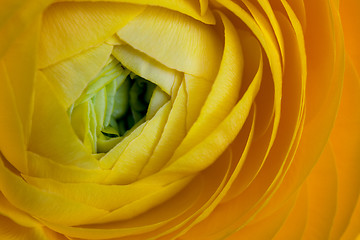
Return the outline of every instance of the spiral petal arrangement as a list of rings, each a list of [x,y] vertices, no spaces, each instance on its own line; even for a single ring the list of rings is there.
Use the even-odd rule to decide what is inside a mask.
[[[353,239],[359,234],[360,153],[357,146],[360,142],[360,110],[352,104],[360,102],[359,67],[359,48],[354,39],[360,40],[355,17],[360,11],[360,4],[350,0],[339,3],[334,0],[209,0],[163,0],[59,1],[43,0],[36,2],[17,0],[0,2],[0,84],[0,239],[121,239],[128,240],[151,239],[340,239]]]

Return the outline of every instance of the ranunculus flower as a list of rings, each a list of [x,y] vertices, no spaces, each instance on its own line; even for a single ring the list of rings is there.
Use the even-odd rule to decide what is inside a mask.
[[[356,0],[211,0],[166,0],[60,1],[42,0],[36,1],[6,0],[0,2],[0,192],[0,239],[9,239],[220,239],[355,239],[360,232],[360,107],[360,29],[360,2]]]

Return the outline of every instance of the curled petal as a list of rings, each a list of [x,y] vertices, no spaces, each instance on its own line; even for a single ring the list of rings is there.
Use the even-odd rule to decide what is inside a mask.
[[[204,24],[182,14],[164,9],[149,7],[128,24],[117,32],[120,38],[136,49],[155,59],[164,65],[170,68],[207,79],[212,80],[216,75],[222,51],[222,44],[213,26]]]

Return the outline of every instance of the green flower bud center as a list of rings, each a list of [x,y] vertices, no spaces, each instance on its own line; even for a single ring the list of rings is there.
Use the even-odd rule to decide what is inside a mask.
[[[111,57],[108,63],[101,71],[88,85],[82,94],[68,110],[73,127],[78,136],[93,153],[102,153],[107,152],[117,144],[128,131],[143,123],[145,118],[152,95],[156,85],[139,76],[122,66],[120,62]]]

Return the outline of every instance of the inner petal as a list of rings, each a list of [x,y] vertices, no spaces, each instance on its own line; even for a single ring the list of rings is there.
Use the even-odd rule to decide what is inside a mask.
[[[223,50],[223,43],[213,25],[207,25],[192,18],[170,10],[152,7],[147,7],[144,11],[117,32],[118,36],[134,48],[155,59],[166,66],[173,69],[210,80],[214,80],[218,70]]]
[[[74,131],[90,152],[95,153],[106,153],[122,140],[127,131],[132,130],[145,121],[146,116],[151,99],[156,85],[153,83],[137,75],[126,68],[116,59],[111,55],[106,65],[88,85],[78,99],[69,107],[68,111]]]

